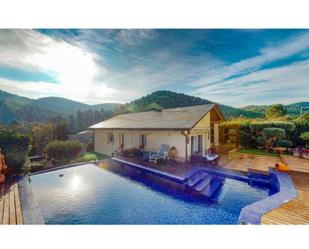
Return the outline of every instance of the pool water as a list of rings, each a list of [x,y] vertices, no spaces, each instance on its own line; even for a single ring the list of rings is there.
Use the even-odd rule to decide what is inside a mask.
[[[236,224],[241,208],[268,196],[270,191],[266,188],[252,187],[246,183],[226,178],[216,201],[207,200],[195,197],[183,192],[173,191],[168,188],[160,187],[136,180],[139,177],[132,178],[123,176],[108,170],[89,164],[80,166],[72,167],[31,176],[30,186],[39,205],[46,224]]]

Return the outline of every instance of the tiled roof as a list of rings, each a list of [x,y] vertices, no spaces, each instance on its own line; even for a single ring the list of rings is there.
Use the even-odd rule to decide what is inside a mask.
[[[161,111],[151,111],[118,115],[102,122],[96,124],[90,127],[90,129],[190,129],[217,104],[207,104],[205,105],[201,105],[186,107],[182,107],[169,109],[165,109]]]

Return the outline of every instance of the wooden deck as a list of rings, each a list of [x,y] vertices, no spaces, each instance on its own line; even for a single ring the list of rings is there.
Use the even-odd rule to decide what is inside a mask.
[[[18,186],[16,182],[17,181],[7,181],[6,183],[0,184],[0,224],[6,225],[10,225],[23,224],[23,222],[22,211],[20,202]]]
[[[271,211],[265,214],[262,218],[262,224],[309,224],[309,174],[296,172],[291,172],[290,175],[296,188],[298,193],[298,197],[282,205],[278,208]]]
[[[283,155],[280,157],[262,156],[254,155],[250,157],[240,158],[228,160],[227,156],[222,155],[219,164],[225,168],[246,172],[252,170],[264,172],[268,172],[270,166],[274,167],[275,163],[281,161],[287,164],[291,170],[289,174],[298,192],[298,197],[265,214],[262,218],[261,223],[264,224],[309,224],[309,160],[290,156]]]
[[[289,168],[293,171],[307,173],[309,173],[309,160],[307,159],[297,157],[286,155],[281,155],[281,161],[288,165]]]

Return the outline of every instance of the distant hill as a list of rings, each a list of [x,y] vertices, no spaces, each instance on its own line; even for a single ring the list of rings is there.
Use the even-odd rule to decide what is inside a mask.
[[[94,105],[90,105],[64,98],[54,97],[46,97],[35,100],[28,98],[5,92],[0,90],[0,123],[4,123],[7,124],[15,120],[18,121],[39,122],[48,120],[57,115],[61,115],[67,117],[71,114],[75,114],[77,110],[99,110],[103,109],[113,113],[125,113],[154,110],[159,110],[169,108],[189,106],[213,103],[213,101],[175,92],[162,90],[154,92],[124,105],[117,103],[106,103]],[[259,106],[252,105],[241,108],[236,108],[231,106],[219,104],[222,111],[226,118],[237,117],[248,117],[250,118],[263,117],[268,106],[265,105]],[[298,114],[301,112],[309,112],[309,102],[301,102],[287,105],[286,106],[289,114],[293,115]]]
[[[30,105],[35,106],[36,106],[47,109],[57,112],[65,114],[70,114],[74,113],[78,110],[99,110],[103,109],[107,111],[113,111],[121,106],[121,104],[115,103],[106,103],[95,105],[90,105],[64,98],[56,97],[44,97],[46,98],[42,98],[32,101]]]
[[[302,113],[307,112],[309,113],[309,102],[298,102],[296,103],[290,104],[285,106],[288,112],[288,114],[293,115],[297,115]],[[266,105],[260,105],[262,106],[250,105],[252,106],[248,106],[240,108],[238,108],[244,111],[249,111],[261,114],[262,115],[266,114],[265,113],[265,110],[270,106]]]
[[[31,103],[33,101],[29,98],[28,98],[20,96],[3,91],[0,90],[0,102],[5,104],[10,110],[16,110],[20,109],[26,105]]]
[[[159,109],[190,106],[197,105],[213,103],[212,101],[205,99],[188,95],[183,94],[170,91],[166,91],[160,90],[162,91],[157,91],[129,103],[125,105],[126,112],[131,112],[144,111],[148,109],[152,110],[155,105],[158,110]],[[243,110],[229,106],[219,104],[222,111],[226,118],[243,116],[248,117],[258,117],[263,116],[259,113],[256,113],[251,111]]]
[[[64,98],[56,97],[49,97],[41,98],[36,100],[20,96],[3,91],[0,90],[0,123],[7,124],[15,120],[17,121],[40,122],[48,120],[58,115],[67,116],[71,114],[75,114],[77,110],[99,110],[103,109],[106,111],[114,111],[118,109],[122,105],[117,103],[106,103],[95,105],[90,105]]]

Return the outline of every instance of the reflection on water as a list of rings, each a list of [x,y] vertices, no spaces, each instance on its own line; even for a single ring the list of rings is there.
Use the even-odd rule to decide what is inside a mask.
[[[82,178],[78,175],[73,175],[73,176],[69,181],[69,185],[70,191],[74,192],[78,192],[78,190],[80,190],[82,186]]]

